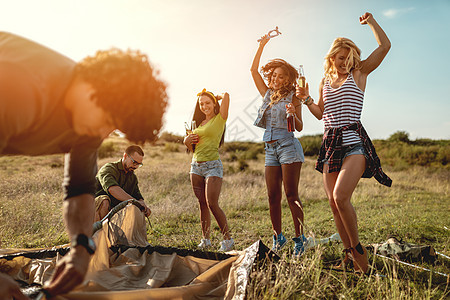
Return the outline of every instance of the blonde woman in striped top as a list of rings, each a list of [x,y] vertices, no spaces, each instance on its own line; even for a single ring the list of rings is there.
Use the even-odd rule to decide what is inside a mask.
[[[324,69],[324,77],[320,84],[320,98],[316,105],[309,94],[309,84],[304,89],[297,86],[296,94],[316,118],[324,120],[324,137],[315,169],[323,173],[323,180],[325,189],[332,211],[337,229],[343,242],[345,257],[340,265],[344,267],[352,263],[356,272],[367,273],[368,269],[367,251],[359,241],[356,212],[350,201],[353,192],[361,177],[374,177],[382,184],[390,186],[392,181],[381,169],[380,162],[376,154],[375,150],[360,121],[367,78],[369,74],[379,66],[388,52],[391,46],[389,39],[370,13],[366,13],[358,19],[362,25],[369,25],[378,43],[378,47],[369,56],[365,61],[360,59],[361,50],[348,38],[336,38],[325,58]]]

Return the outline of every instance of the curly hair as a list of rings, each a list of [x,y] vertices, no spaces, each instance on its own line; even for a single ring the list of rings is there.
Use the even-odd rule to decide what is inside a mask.
[[[336,73],[336,70],[331,60],[340,50],[344,49],[348,49],[349,53],[346,59],[346,70],[348,73],[352,70],[361,68],[361,61],[360,54],[361,56],[361,51],[352,40],[348,39],[349,38],[337,37],[333,42],[325,58],[324,65],[324,75],[326,79],[331,79],[332,75]]]
[[[288,95],[290,93],[295,91],[295,84],[297,79],[299,75],[296,69],[291,65],[282,59],[272,59],[265,65],[261,67],[261,71],[269,86],[271,89],[271,79],[273,72],[276,68],[281,68],[285,71],[288,76],[288,80],[285,85],[280,89],[274,92],[271,96],[271,100],[270,105],[272,105]]]
[[[220,106],[217,100],[217,95],[215,100],[211,95],[215,95],[213,93],[206,91],[207,92],[202,92],[198,94],[198,95],[194,112],[193,118],[192,120],[196,122],[197,126],[199,126],[203,120],[205,120],[206,116],[200,109],[199,101],[201,96],[206,96],[211,99],[214,104],[214,114],[216,115],[221,112],[220,111]],[[223,132],[219,146],[220,146],[224,143],[224,139],[226,127]]]
[[[158,78],[159,71],[152,67],[146,55],[134,50],[123,51],[116,48],[108,50],[97,51],[95,55],[87,57],[77,64],[75,72],[94,87],[96,92],[93,96],[93,101],[112,117],[116,127],[126,135],[127,139],[135,143],[142,143],[155,140],[163,123],[163,117],[168,101],[166,90],[166,84]]]

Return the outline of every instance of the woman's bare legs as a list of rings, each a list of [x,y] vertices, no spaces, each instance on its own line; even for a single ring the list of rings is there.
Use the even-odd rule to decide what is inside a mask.
[[[340,172],[326,173],[329,170],[327,165],[324,166],[324,171],[323,175],[325,188],[333,214],[336,226],[339,233],[344,244],[344,248],[354,248],[359,244],[359,240],[357,222],[357,216],[354,208],[350,201],[352,194],[364,171],[366,160],[364,155],[351,155],[344,159]],[[366,272],[368,267],[367,254],[363,247],[363,255],[355,251],[351,251],[356,263],[355,268]]]
[[[298,186],[300,177],[300,173],[302,165],[301,161],[295,163],[282,165],[282,178],[287,200],[288,202],[293,220],[296,236],[297,237],[303,234],[303,227],[304,217],[303,208],[298,192]]]
[[[348,235],[343,224],[342,220],[335,202],[333,194],[337,178],[339,173],[338,172],[328,173],[328,164],[325,164],[323,170],[323,179],[325,191],[329,200],[329,204],[331,208],[335,224],[341,239],[343,243],[344,248],[351,248],[350,240]]]
[[[229,240],[231,238],[226,216],[222,209],[220,207],[218,202],[222,184],[222,178],[214,176],[208,177],[205,181],[204,177],[191,173],[191,182],[194,193],[199,201],[200,209],[200,215],[203,239],[210,239],[211,216],[209,211],[211,211],[215,218],[223,235],[224,240]]]
[[[227,221],[226,215],[220,207],[218,202],[222,184],[222,178],[214,176],[206,178],[206,199],[208,206],[210,210],[214,216],[217,222],[225,240],[229,240],[231,238]]]
[[[190,173],[191,182],[194,193],[197,198],[199,202],[200,210],[200,214],[202,233],[203,239],[210,239],[210,234],[211,218],[210,213],[206,199],[205,190],[206,186],[204,177]]]
[[[281,233],[282,224],[281,219],[281,200],[282,196],[281,192],[282,180],[282,168],[279,166],[265,166],[265,174],[266,186],[268,194],[269,206],[271,221],[274,234],[275,236]]]

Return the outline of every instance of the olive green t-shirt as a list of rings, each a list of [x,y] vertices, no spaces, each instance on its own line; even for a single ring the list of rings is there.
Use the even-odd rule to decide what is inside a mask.
[[[219,113],[204,125],[199,127],[192,132],[199,135],[199,141],[195,148],[193,159],[195,161],[210,161],[219,159],[219,154],[218,150],[222,135],[224,131],[226,122],[222,117],[220,113]]]
[[[110,196],[111,202],[111,208],[115,206],[121,202],[112,196],[108,191],[109,188],[113,186],[118,186],[131,196],[137,200],[143,199],[138,186],[138,180],[134,172],[125,172],[123,167],[122,160],[114,162],[105,164],[99,171],[96,177],[97,181],[97,191],[95,196],[106,195]]]

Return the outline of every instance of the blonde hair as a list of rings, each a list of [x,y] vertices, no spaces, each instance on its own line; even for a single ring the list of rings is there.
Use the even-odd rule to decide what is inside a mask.
[[[362,51],[357,47],[355,43],[348,38],[338,37],[333,42],[325,58],[324,67],[324,75],[326,79],[331,79],[332,75],[336,74],[336,70],[334,66],[330,60],[335,57],[338,52],[343,49],[348,49],[349,53],[346,59],[346,69],[349,74],[352,69],[361,69],[361,60],[360,56]]]
[[[261,71],[269,86],[271,89],[271,78],[274,70],[279,67],[283,69],[286,73],[288,77],[285,86],[274,92],[270,97],[271,101],[269,104],[271,106],[276,103],[283,98],[288,96],[291,92],[295,92],[295,82],[298,77],[298,73],[296,69],[291,65],[282,59],[274,59],[265,65],[261,67]]]

